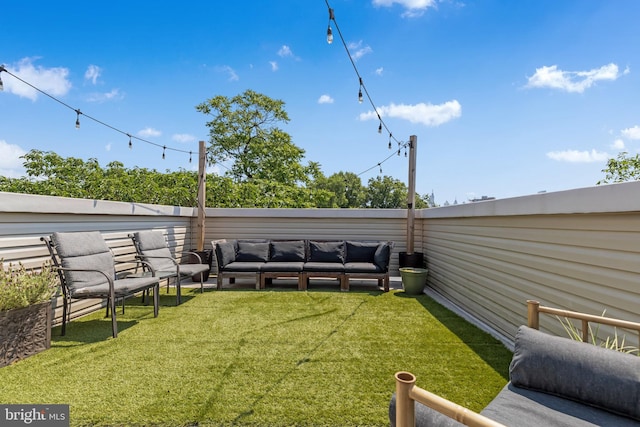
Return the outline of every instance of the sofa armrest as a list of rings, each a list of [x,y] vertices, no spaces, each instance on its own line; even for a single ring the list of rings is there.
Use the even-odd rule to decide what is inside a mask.
[[[399,372],[395,374],[396,384],[396,393],[392,400],[389,412],[392,427],[435,426],[456,427],[466,425],[473,425],[479,427],[505,427],[505,426],[484,416],[416,386],[416,377],[408,372]],[[425,406],[416,408],[416,402]]]

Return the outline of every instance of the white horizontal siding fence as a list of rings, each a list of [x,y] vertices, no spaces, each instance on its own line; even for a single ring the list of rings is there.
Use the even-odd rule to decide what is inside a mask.
[[[428,285],[430,289],[504,336],[511,340],[518,326],[526,323],[526,299],[536,299],[545,305],[598,315],[606,311],[605,315],[640,322],[640,197],[640,181],[500,200],[493,200],[417,211],[415,223],[415,250],[424,253],[429,270]],[[126,235],[137,230],[158,229],[163,231],[176,255],[196,246],[197,214],[196,209],[141,204],[0,193],[0,257],[6,262],[22,261],[27,267],[39,267],[48,257],[46,246],[38,239],[55,231],[99,230],[121,260],[133,257],[133,247]],[[406,251],[406,210],[360,209],[228,209],[206,208],[205,249],[211,249],[210,240],[251,238],[278,239],[345,239],[394,241],[395,245],[391,259],[391,275],[398,276],[398,252]],[[564,334],[556,319],[542,316],[541,328]]]

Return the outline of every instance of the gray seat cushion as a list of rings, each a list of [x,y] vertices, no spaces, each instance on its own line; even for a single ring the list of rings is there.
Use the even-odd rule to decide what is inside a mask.
[[[236,261],[226,265],[223,272],[260,272],[262,267],[266,264],[263,262],[242,262]]]
[[[380,267],[373,263],[369,262],[347,262],[344,266],[344,271],[347,273],[385,273]]]
[[[303,272],[304,262],[274,262],[270,261],[270,262],[264,264],[261,268],[261,272]]]
[[[172,261],[173,257],[168,247],[164,236],[162,232],[157,230],[147,230],[147,231],[134,232],[134,238],[137,243],[137,247],[141,256],[145,257],[144,260],[150,264],[154,270],[161,271],[176,271],[175,263]]]
[[[346,241],[346,252],[345,263],[373,263],[375,254],[379,244],[376,242],[368,242]]]
[[[640,426],[640,422],[588,405],[553,395],[517,387],[510,382],[503,389],[481,413],[485,416],[508,426],[528,427],[551,426],[574,426],[578,427],[597,426],[622,427]]]
[[[308,262],[304,264],[304,271],[309,272],[321,272],[330,273],[328,272],[343,273],[344,271],[344,264],[340,263],[332,262]]]

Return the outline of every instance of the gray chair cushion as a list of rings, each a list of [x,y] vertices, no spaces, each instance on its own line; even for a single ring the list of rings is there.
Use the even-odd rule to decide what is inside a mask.
[[[236,262],[266,262],[269,258],[269,242],[255,242],[241,241],[241,240],[237,242]]]
[[[346,257],[345,262],[350,263],[361,263],[359,262],[371,263],[374,261],[374,257],[376,250],[378,246],[378,243],[362,242],[358,242],[346,241]]]
[[[270,261],[283,262],[305,262],[305,244],[304,240],[296,240],[294,241],[272,241],[270,244]]]
[[[61,259],[62,267],[76,269],[82,269],[97,270],[103,273],[108,277],[115,279],[115,266],[112,253],[100,233],[96,231],[90,232],[54,232],[51,238]],[[65,275],[69,289],[73,295],[77,289],[88,288],[96,286],[106,285],[108,281],[103,274],[96,271],[85,272],[81,271],[66,271]]]
[[[140,253],[149,264],[157,271],[176,271],[176,266],[172,259],[173,257],[168,247],[164,236],[162,232],[157,230],[151,230],[147,231],[134,232],[134,237],[137,243]]]
[[[314,262],[340,263],[344,263],[344,242],[340,241],[321,242],[317,241],[309,241],[310,254],[309,261]]]
[[[551,426],[568,426],[577,427],[598,426],[623,427],[640,426],[640,422],[595,407],[546,393],[515,387],[511,382],[480,412],[484,416],[508,426],[528,427]]]
[[[521,325],[516,334],[514,355],[510,367],[510,379],[514,386],[543,392],[595,406],[625,416],[640,420],[640,357],[634,356],[561,337],[552,336]]]

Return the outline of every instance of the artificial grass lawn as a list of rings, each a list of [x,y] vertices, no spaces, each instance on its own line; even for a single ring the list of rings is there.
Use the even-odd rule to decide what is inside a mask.
[[[314,289],[304,292],[284,290],[233,290],[213,291],[186,290],[181,306],[175,307],[175,297],[162,291],[159,318],[153,318],[153,308],[128,299],[124,316],[118,309],[119,337],[111,339],[110,322],[101,311],[68,324],[66,337],[59,337],[59,328],[54,328],[51,349],[0,370],[0,403],[70,403],[71,425],[109,425],[216,426],[220,425],[299,426],[388,426],[388,402],[395,388],[394,372],[407,369],[418,377],[418,385],[477,411],[484,407],[506,383],[511,353],[497,341],[425,296],[409,297],[402,292],[357,291],[341,292],[333,290]]]

